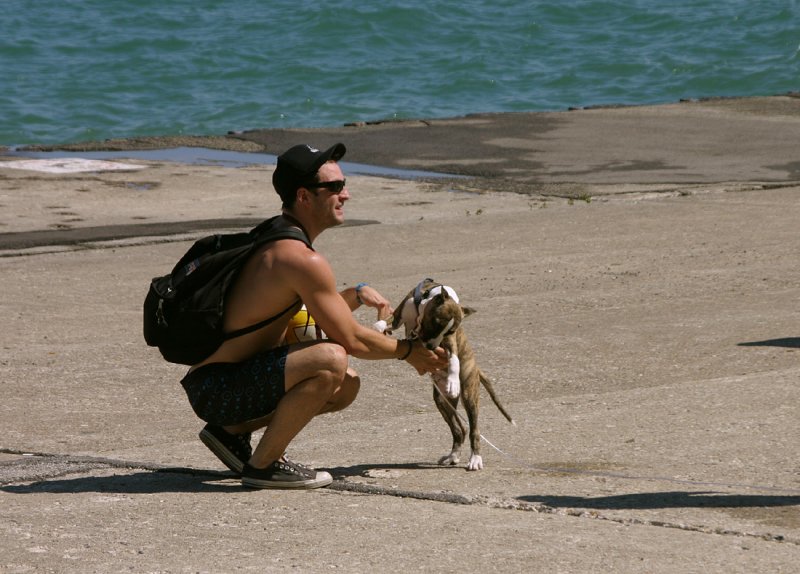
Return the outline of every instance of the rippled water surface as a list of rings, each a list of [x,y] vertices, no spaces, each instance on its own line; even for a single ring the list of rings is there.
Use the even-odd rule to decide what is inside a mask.
[[[379,3],[338,0],[323,3],[298,0],[291,2],[184,0],[64,0],[57,2],[4,1],[0,28],[0,67],[4,89],[0,90],[0,144],[53,143],[142,135],[217,134],[249,128],[329,126],[377,119],[450,117],[476,112],[561,110],[573,106],[655,103],[710,96],[771,95],[800,89],[800,6],[797,2],[699,1],[662,2],[656,0],[527,2],[462,0],[458,2],[411,0]]]

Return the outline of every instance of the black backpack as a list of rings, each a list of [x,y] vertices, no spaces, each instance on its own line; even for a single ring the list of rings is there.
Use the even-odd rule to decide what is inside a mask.
[[[153,279],[144,302],[144,337],[147,345],[157,347],[166,361],[187,365],[194,365],[209,357],[225,341],[257,330],[276,320],[295,306],[296,302],[276,316],[253,325],[228,333],[223,331],[223,319],[226,293],[250,255],[259,247],[268,242],[288,238],[299,240],[311,248],[311,242],[303,232],[286,224],[277,216],[263,222],[248,232],[208,236],[197,241],[177,263],[170,274]]]

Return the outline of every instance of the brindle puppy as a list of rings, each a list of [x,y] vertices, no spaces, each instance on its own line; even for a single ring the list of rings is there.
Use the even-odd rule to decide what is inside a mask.
[[[392,316],[391,329],[404,325],[408,338],[419,338],[427,348],[434,349],[440,346],[447,350],[450,363],[447,371],[442,371],[433,375],[435,404],[451,430],[453,441],[451,452],[439,460],[439,464],[454,465],[459,464],[459,454],[466,435],[466,430],[456,411],[459,399],[463,400],[470,427],[471,456],[466,470],[478,470],[484,468],[480,452],[480,435],[478,424],[480,385],[483,384],[496,406],[509,422],[515,424],[498,400],[491,382],[477,365],[474,353],[462,326],[463,318],[474,313],[473,309],[461,306],[455,291],[430,279],[426,279],[410,292],[397,308]]]

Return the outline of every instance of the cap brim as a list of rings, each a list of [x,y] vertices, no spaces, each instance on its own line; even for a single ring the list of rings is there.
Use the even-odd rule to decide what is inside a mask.
[[[323,155],[326,159],[322,162],[323,164],[329,160],[338,161],[344,156],[346,152],[346,146],[342,143],[337,143],[326,150]]]

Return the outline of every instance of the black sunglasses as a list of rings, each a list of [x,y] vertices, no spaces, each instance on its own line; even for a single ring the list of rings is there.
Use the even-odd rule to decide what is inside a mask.
[[[334,194],[340,194],[344,189],[346,185],[346,179],[341,180],[337,180],[325,182],[310,182],[304,186],[310,189],[324,188]]]

